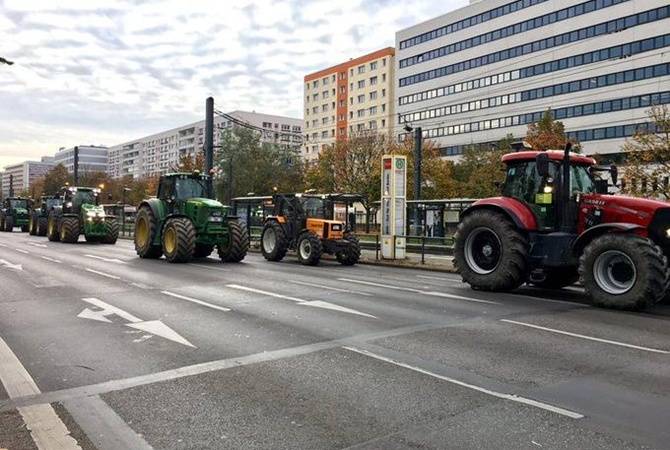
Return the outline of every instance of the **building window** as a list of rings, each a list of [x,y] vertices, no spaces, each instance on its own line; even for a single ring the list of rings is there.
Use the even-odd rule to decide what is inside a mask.
[[[377,113],[377,107],[375,106],[373,106],[369,108],[369,115],[376,115]]]
[[[370,78],[370,85],[373,86],[377,84],[378,78],[379,77],[375,76]],[[383,76],[385,77],[385,73]]]
[[[362,66],[359,66],[357,70],[358,72],[358,74],[362,74],[365,73],[365,65],[360,65]]]
[[[365,95],[359,95],[358,98],[358,103],[364,103],[365,101]]]
[[[357,112],[357,117],[360,118],[364,117],[365,115],[365,110],[363,109],[359,109]]]
[[[371,91],[369,95],[370,101],[373,101],[377,99],[377,91]]]
[[[357,85],[358,87],[358,89],[362,89],[365,88],[365,80],[359,80]]]
[[[371,71],[376,70],[378,65],[377,61],[374,61],[370,63],[370,69]]]
[[[382,90],[382,98],[385,98],[386,96],[386,90],[384,87]]]

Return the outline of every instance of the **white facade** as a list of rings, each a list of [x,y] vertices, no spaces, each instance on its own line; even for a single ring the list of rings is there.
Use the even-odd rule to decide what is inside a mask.
[[[552,108],[555,117],[564,123],[569,136],[582,144],[584,153],[614,154],[618,152],[628,136],[649,121],[646,112],[652,104],[670,103],[670,5],[667,0],[484,0],[396,33],[397,112],[396,135],[403,137],[403,126],[422,127],[425,138],[435,141],[445,157],[457,157],[467,145],[480,144],[483,149],[511,133],[517,139],[525,136],[529,122],[533,122],[548,108]]]
[[[83,145],[78,145],[79,166],[79,173],[94,172],[107,172],[108,168],[108,148],[103,146]],[[69,148],[61,148],[56,154],[53,159],[55,165],[61,164],[72,174],[74,170],[74,151],[75,147]]]
[[[10,196],[10,184],[13,184],[14,195],[17,195],[23,191],[28,190],[35,181],[43,176],[53,167],[53,163],[49,162],[45,162],[44,157],[42,162],[32,161],[27,161],[17,164],[6,166],[1,177],[2,183],[2,197]]]
[[[126,176],[132,176],[136,178],[163,174],[172,170],[178,165],[180,157],[184,155],[193,155],[197,152],[203,150],[204,142],[205,121],[203,120],[125,143],[109,147],[109,176],[116,178]],[[250,112],[236,111],[228,114],[254,127],[263,129],[262,141],[299,147],[302,141],[302,120],[286,117]],[[214,146],[218,145],[220,135],[218,131],[235,125],[230,121],[215,114],[215,121]]]

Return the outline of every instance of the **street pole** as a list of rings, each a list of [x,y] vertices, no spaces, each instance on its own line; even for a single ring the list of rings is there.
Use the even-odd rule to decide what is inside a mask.
[[[209,96],[206,100],[205,140],[204,150],[205,156],[205,172],[208,177],[207,191],[208,198],[213,198],[213,182],[212,178],[213,158],[214,149],[213,151],[214,121],[214,99]]]
[[[73,170],[74,186],[78,186],[79,178],[79,151],[78,146],[75,146],[73,152]]]
[[[125,222],[125,213],[126,199],[126,195],[128,188],[124,186],[123,188],[122,195],[122,212],[121,210],[122,217],[122,226],[123,234],[124,236],[126,231]]]
[[[418,126],[415,130],[414,165],[414,200],[419,201],[421,198],[421,177],[422,155],[422,128]],[[417,236],[419,235],[419,207],[418,202],[415,203],[414,216],[414,223]]]
[[[13,197],[14,196],[13,181],[13,174],[10,174],[9,179],[9,197]]]

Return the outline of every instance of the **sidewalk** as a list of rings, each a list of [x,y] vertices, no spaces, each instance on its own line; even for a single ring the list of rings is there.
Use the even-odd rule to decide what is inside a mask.
[[[407,253],[407,258],[403,260],[385,260],[381,259],[381,251],[379,256],[379,260],[376,259],[376,254],[374,250],[367,250],[365,249],[361,251],[361,258],[360,263],[374,265],[420,269],[432,271],[450,272],[455,273],[456,271],[453,264],[453,257],[440,255],[425,255],[424,263],[422,265],[421,254],[413,253]]]

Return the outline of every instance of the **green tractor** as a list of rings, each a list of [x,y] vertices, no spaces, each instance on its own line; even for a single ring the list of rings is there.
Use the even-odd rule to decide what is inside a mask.
[[[0,213],[0,231],[11,232],[13,231],[14,227],[20,227],[22,232],[27,232],[29,219],[28,216],[28,210],[30,206],[31,200],[29,199],[18,197],[9,197],[4,199]]]
[[[54,207],[62,205],[62,199],[58,198],[54,195],[44,195],[40,197],[39,201],[35,203],[31,209],[29,220],[28,231],[30,235],[43,236],[47,236],[47,231],[49,211]]]
[[[229,208],[210,198],[211,186],[211,178],[196,171],[192,173],[174,173],[161,176],[159,183],[157,197],[144,200],[139,206],[135,222],[135,248],[139,257],[149,259],[159,259],[163,254],[170,263],[187,263],[193,258],[206,258],[217,248],[219,258],[224,262],[239,262],[244,259],[249,247],[249,235],[245,224],[236,217],[229,214]]]
[[[107,215],[104,210],[99,204],[100,188],[66,186],[54,197],[63,201],[61,204],[56,204],[49,210],[47,226],[47,236],[50,241],[60,241],[66,243],[74,243],[78,242],[80,234],[84,234],[87,242],[99,242],[105,244],[115,244],[119,234],[119,227],[116,217]]]

